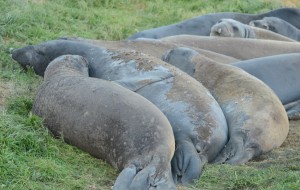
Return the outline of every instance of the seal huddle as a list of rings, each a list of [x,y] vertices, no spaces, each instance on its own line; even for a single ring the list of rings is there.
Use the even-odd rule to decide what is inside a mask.
[[[159,189],[176,189],[175,185],[172,180],[171,174],[170,161],[174,152],[175,144],[171,126],[167,119],[160,110],[144,98],[112,82],[88,77],[88,66],[87,62],[83,57],[76,55],[65,55],[52,61],[45,71],[44,82],[40,87],[33,106],[33,113],[45,118],[45,122],[49,130],[56,136],[63,136],[64,140],[70,144],[74,145],[98,158],[104,159],[116,168],[122,170],[114,186],[114,189],[148,189],[153,186]],[[120,112],[119,109],[127,111]]]
[[[274,33],[274,31],[255,28],[260,19],[275,17],[284,20],[296,28],[300,28],[298,20],[300,16],[300,9],[284,8],[261,14],[254,15],[238,13],[218,13],[205,15],[173,25],[161,27],[137,33],[123,41],[105,41],[68,37],[47,41],[40,44],[27,46],[13,51],[11,57],[24,68],[32,67],[36,74],[44,77],[44,81],[38,91],[33,108],[33,113],[43,118],[46,125],[54,135],[98,158],[103,159],[121,171],[114,185],[113,189],[176,189],[176,183],[187,185],[200,178],[205,163],[219,163],[240,164],[280,146],[286,138],[289,130],[289,119],[300,119],[300,58],[300,44],[287,35]],[[194,27],[197,22],[202,24]]]

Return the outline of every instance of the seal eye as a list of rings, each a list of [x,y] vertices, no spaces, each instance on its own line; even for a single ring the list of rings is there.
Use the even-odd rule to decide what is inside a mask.
[[[262,27],[267,30],[269,29],[268,25],[264,24],[263,23]]]
[[[238,27],[234,26],[232,27],[234,32],[237,32],[238,31]]]

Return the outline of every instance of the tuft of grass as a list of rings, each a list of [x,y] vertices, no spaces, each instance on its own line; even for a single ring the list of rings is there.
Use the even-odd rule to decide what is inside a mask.
[[[26,73],[10,57],[11,49],[54,39],[63,36],[71,36],[107,40],[119,40],[124,39],[136,32],[155,27],[171,24],[193,17],[208,13],[219,12],[230,12],[234,11],[248,13],[257,13],[267,11],[287,5],[300,7],[299,1],[293,0],[239,0],[225,1],[221,0],[197,1],[179,0],[175,1],[167,0],[155,0],[151,1],[143,0],[50,0],[1,0],[0,5],[0,77],[1,87],[10,84],[10,90],[9,95],[5,96],[5,107],[0,109],[0,189],[10,190],[15,189],[85,189],[94,190],[99,189],[103,190],[111,188],[118,172],[103,161],[96,159],[72,146],[68,145],[61,139],[55,139],[43,125],[43,120],[31,113],[32,104],[38,87],[42,81],[41,77],[36,76],[30,68]],[[222,165],[207,165],[200,179],[191,187],[182,189],[299,189],[300,185],[299,176],[300,155],[299,132],[300,123],[296,123],[290,136],[283,148],[273,152],[258,160],[240,166]]]

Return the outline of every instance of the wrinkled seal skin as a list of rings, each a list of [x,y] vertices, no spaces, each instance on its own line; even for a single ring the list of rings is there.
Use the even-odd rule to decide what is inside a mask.
[[[212,26],[210,36],[225,37],[247,38],[260,39],[267,39],[271,40],[288,41],[292,42],[295,41],[291,39],[273,32],[268,30],[261,29],[256,27],[252,27],[235,20],[231,19],[221,19],[219,22]]]
[[[169,25],[151,29],[145,30],[137,33],[127,38],[129,39],[144,38],[151,38],[155,39],[162,38],[168,36],[178,35],[185,34],[192,35],[209,36],[211,27],[218,22],[221,18],[228,18],[236,20],[242,23],[247,24],[251,21],[261,19],[265,17],[277,17],[282,19],[290,23],[299,29],[300,29],[300,21],[299,23],[300,15],[300,9],[294,8],[283,8],[277,9],[272,11],[260,14],[248,14],[228,12],[209,14],[204,15],[185,20],[181,22]]]
[[[192,76],[203,84],[213,95],[220,105],[226,118],[229,130],[229,140],[225,147],[219,154],[215,160],[216,163],[229,163],[233,164],[244,163],[252,158],[269,151],[281,145],[287,136],[289,128],[289,124],[287,116],[283,106],[278,98],[270,88],[261,81],[252,76],[241,69],[228,65],[217,63],[200,55],[192,49],[186,48],[178,48],[168,51],[162,59],[178,67]]]
[[[138,51],[158,58],[160,59],[162,57],[163,53],[170,49],[177,47],[178,47],[178,45],[171,43],[161,42],[160,40],[152,39],[138,39],[134,40],[114,41],[106,41],[100,40],[86,39],[78,37],[63,37],[59,39],[77,41],[102,47],[116,49],[114,48],[125,49],[130,49]],[[239,61],[239,60],[231,57],[202,49],[196,48],[192,48],[191,46],[191,48],[204,55],[218,62],[222,61],[222,63],[231,63]]]
[[[300,99],[300,53],[296,53],[292,54],[284,54],[252,59],[238,62],[231,64],[242,69],[261,80],[271,88],[276,94],[284,105],[289,104],[287,112],[289,119],[297,119],[297,112],[300,113],[299,106],[291,107],[291,103]]]
[[[29,46],[14,51],[12,57],[22,65],[26,65],[30,64],[36,71],[42,71],[44,66],[59,55],[66,54],[78,54],[85,57],[89,61],[90,65],[89,73],[91,77],[94,77],[117,82],[123,86],[145,97],[157,106],[167,117],[173,129],[176,148],[174,156],[171,162],[173,177],[176,183],[180,183],[187,184],[199,178],[204,164],[208,161],[212,161],[223,147],[227,141],[228,131],[226,120],[224,114],[216,101],[210,94],[207,89],[194,79],[178,69],[158,59],[133,51],[111,51],[95,46],[72,41],[60,40],[47,42],[34,46]]]
[[[297,41],[300,41],[300,30],[288,22],[279,18],[275,17],[265,17],[261,20],[254,20],[249,23],[250,26],[252,26],[269,30],[282,35],[288,37]]]
[[[162,42],[173,43],[183,46],[192,47],[203,49],[226,55],[237,59],[244,60],[274,55],[281,54],[296,53],[300,53],[300,43],[290,42],[277,41],[273,40],[252,39],[236,38],[228,38],[212,37],[189,35],[180,35],[176,36],[172,36],[160,39]]]
[[[75,146],[85,151],[98,158],[104,159],[116,168],[123,170],[118,177],[113,188],[117,190],[147,189],[152,188],[164,190],[165,189],[176,189],[171,174],[170,162],[175,149],[175,142],[171,126],[164,114],[155,106],[145,98],[112,82],[88,77],[88,66],[86,61],[83,57],[76,55],[66,55],[57,58],[50,63],[45,73],[44,82],[39,89],[33,107],[33,113],[43,117],[46,125],[55,136],[62,136],[66,142]]]

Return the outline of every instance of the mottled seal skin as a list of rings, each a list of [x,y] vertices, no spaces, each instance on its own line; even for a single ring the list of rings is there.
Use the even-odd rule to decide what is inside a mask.
[[[241,69],[228,65],[217,63],[200,55],[192,49],[186,48],[178,48],[168,51],[162,59],[176,66],[185,71],[203,84],[213,95],[220,105],[226,118],[229,130],[229,140],[225,147],[219,154],[215,160],[216,163],[229,163],[233,164],[244,163],[254,157],[280,146],[286,138],[289,130],[289,122],[284,108],[279,99],[271,89],[261,81]]]
[[[192,47],[203,49],[226,55],[237,59],[244,60],[262,57],[280,54],[296,53],[300,53],[300,44],[293,42],[287,42],[271,40],[254,39],[234,38],[228,38],[212,37],[189,35],[180,35],[176,36],[172,36],[160,39],[162,42],[173,43],[183,46]]]
[[[252,59],[238,62],[231,64],[242,69],[261,80],[271,88],[276,94],[284,105],[289,104],[300,99],[300,53],[296,53],[292,54],[284,54]],[[290,105],[287,110],[289,119],[295,119],[295,113],[299,112],[299,108],[295,107],[294,108]]]
[[[129,39],[144,38],[151,38],[156,39],[168,36],[179,35],[184,34],[205,36],[209,36],[211,27],[218,22],[221,18],[228,18],[236,20],[242,23],[247,24],[251,21],[261,19],[265,17],[277,17],[282,19],[292,24],[300,30],[300,25],[299,21],[300,15],[300,9],[294,8],[281,8],[272,11],[260,14],[245,14],[241,13],[227,12],[208,14],[200,16],[185,20],[181,22],[169,25],[151,29],[145,30],[137,33],[127,38]]]
[[[114,186],[115,190],[150,189],[176,189],[171,173],[170,162],[175,149],[175,142],[171,126],[164,114],[155,106],[145,98],[112,82],[88,77],[88,65],[86,61],[83,57],[76,55],[65,55],[55,59],[50,63],[45,72],[44,82],[39,89],[33,107],[33,113],[42,117],[49,130],[56,136],[62,136],[66,142],[75,146],[85,151],[98,158],[104,159],[114,167],[122,171],[118,177]]]
[[[94,45],[107,48],[111,48],[116,49],[114,48],[125,49],[130,49],[138,51],[158,58],[160,59],[162,57],[163,53],[170,49],[177,47],[179,46],[173,43],[162,42],[158,39],[146,39],[148,38],[142,39],[131,40],[115,41],[106,41],[100,40],[88,39],[77,37],[62,37],[59,39],[67,40],[76,41]],[[224,55],[220,54],[210,51],[202,49],[189,47],[204,55],[211,59],[212,59],[218,62],[228,63],[232,63],[240,60]]]
[[[288,22],[279,18],[275,17],[264,17],[263,19],[259,20],[254,20],[249,23],[250,26],[252,26],[269,30],[282,35],[288,37],[297,41],[300,41],[300,30]]]
[[[52,60],[60,55],[67,54],[78,54],[86,58],[90,64],[89,75],[93,77],[114,81],[127,88],[143,96],[149,100],[161,110],[166,116],[171,124],[174,133],[176,150],[173,158],[171,162],[173,177],[176,183],[188,184],[194,180],[199,178],[204,164],[208,161],[213,160],[226,143],[228,136],[228,130],[225,117],[221,109],[218,104],[205,87],[194,79],[178,69],[156,58],[134,51],[119,51],[116,49],[112,51],[96,46],[72,41],[59,40],[55,41],[50,41],[34,46],[28,46],[14,51],[12,57],[23,65],[31,65],[37,71],[42,71],[44,66],[49,64],[48,60]]]
[[[235,20],[231,19],[221,19],[219,22],[212,26],[210,36],[225,37],[247,38],[260,39],[267,39],[271,40],[288,41],[293,42],[294,40],[278,34],[271,31],[258,28],[247,25]]]

